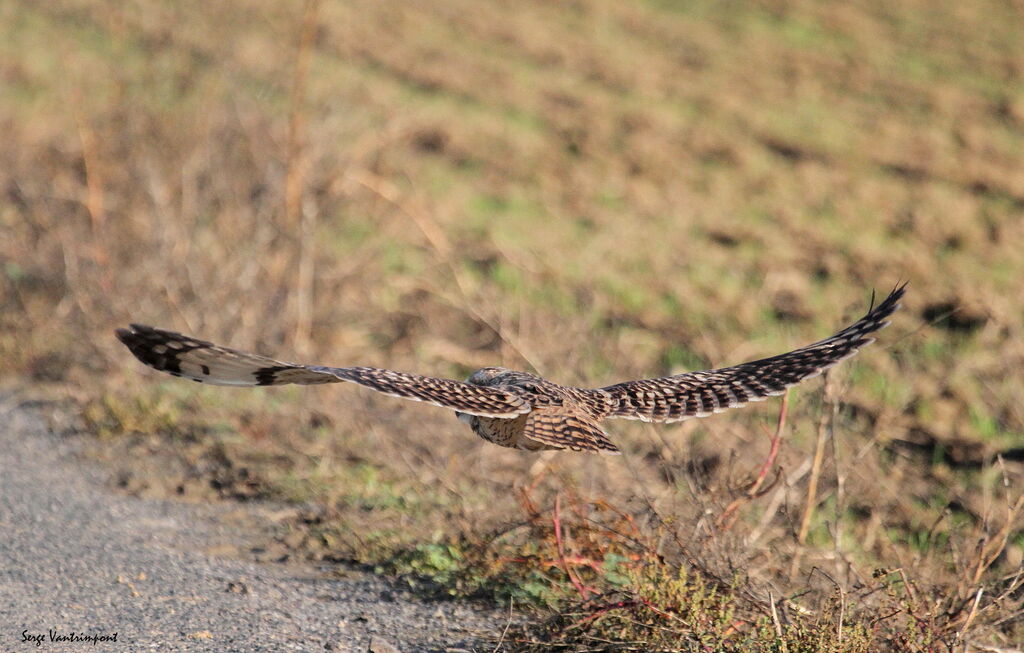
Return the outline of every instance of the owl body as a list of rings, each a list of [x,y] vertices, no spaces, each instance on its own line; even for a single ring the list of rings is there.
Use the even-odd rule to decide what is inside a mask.
[[[577,419],[600,420],[610,398],[607,394],[600,390],[583,389],[560,385],[533,374],[500,367],[487,367],[476,371],[467,378],[466,383],[483,387],[497,388],[521,395],[536,410],[575,413]],[[541,442],[530,437],[532,422],[529,413],[511,419],[480,416],[457,412],[458,418],[469,425],[474,432],[486,441],[502,446],[531,451],[562,448],[554,444]]]

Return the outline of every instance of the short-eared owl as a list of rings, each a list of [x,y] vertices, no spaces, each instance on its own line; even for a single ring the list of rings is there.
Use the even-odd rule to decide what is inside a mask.
[[[117,336],[141,362],[159,370],[200,382],[233,386],[243,386],[353,382],[393,396],[422,401],[454,410],[481,438],[502,446],[528,450],[557,449],[619,453],[598,424],[605,418],[635,419],[652,422],[673,422],[707,415],[783,393],[790,386],[816,376],[875,340],[871,335],[888,324],[886,320],[898,307],[906,284],[902,284],[857,322],[828,338],[785,354],[725,368],[622,383],[596,389],[563,386],[529,373],[494,367],[479,369],[464,382],[369,367],[331,367],[293,364],[223,347],[169,331],[137,324],[116,331]]]

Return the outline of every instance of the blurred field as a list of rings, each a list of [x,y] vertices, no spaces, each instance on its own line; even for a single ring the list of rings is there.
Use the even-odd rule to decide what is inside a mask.
[[[1024,6],[1019,2],[566,2],[189,2],[60,0],[0,3],[0,378],[70,400],[103,455],[122,460],[117,477],[128,490],[194,498],[278,498],[303,507],[276,545],[290,555],[370,563],[435,591],[516,601],[540,625],[506,637],[502,646],[596,650],[1012,650],[1024,640],[1024,463],[1024,172]],[[740,362],[816,341],[865,311],[873,288],[884,294],[901,279],[911,282],[903,310],[874,345],[827,377],[792,391],[776,481],[758,499],[741,499],[767,453],[780,402],[666,427],[611,423],[622,457],[524,454],[485,444],[443,411],[346,387],[241,391],[188,384],[145,371],[115,342],[110,330],[129,321],[157,324],[285,359],[372,365],[456,377],[489,363],[531,369],[560,382],[590,385]]]

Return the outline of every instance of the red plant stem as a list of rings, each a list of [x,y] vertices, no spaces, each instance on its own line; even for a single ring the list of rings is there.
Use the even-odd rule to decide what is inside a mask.
[[[566,561],[562,536],[560,513],[560,494],[556,494],[552,519],[558,554],[560,563],[563,570],[579,594],[582,600],[587,601],[590,597],[589,592],[575,576],[571,571]]]
[[[781,407],[776,430],[771,442],[769,454],[763,463],[753,484],[748,490],[748,496],[754,497],[759,489],[776,459],[780,448],[781,437],[786,421],[788,411],[789,395],[787,391],[783,396]]]
[[[744,495],[733,500],[721,514],[716,522],[717,527],[723,531],[728,530],[736,519],[736,512],[741,505],[750,500],[759,498],[758,493],[770,469],[775,462],[780,448],[781,438],[785,425],[788,411],[789,395],[787,391],[783,398],[776,430],[772,438],[768,455],[762,464],[754,481],[747,489]]]

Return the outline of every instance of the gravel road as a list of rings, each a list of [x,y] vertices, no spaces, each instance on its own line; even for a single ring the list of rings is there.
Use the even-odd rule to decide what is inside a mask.
[[[372,637],[382,637],[401,651],[491,651],[480,636],[499,632],[504,625],[503,615],[471,604],[421,601],[398,592],[379,577],[358,573],[332,578],[316,568],[284,564],[267,565],[208,555],[220,543],[244,536],[218,516],[239,508],[137,499],[116,494],[106,487],[104,469],[77,456],[80,442],[50,433],[43,415],[50,409],[19,401],[12,395],[0,395],[0,651],[317,651],[366,651]],[[371,649],[389,651],[379,640]]]

